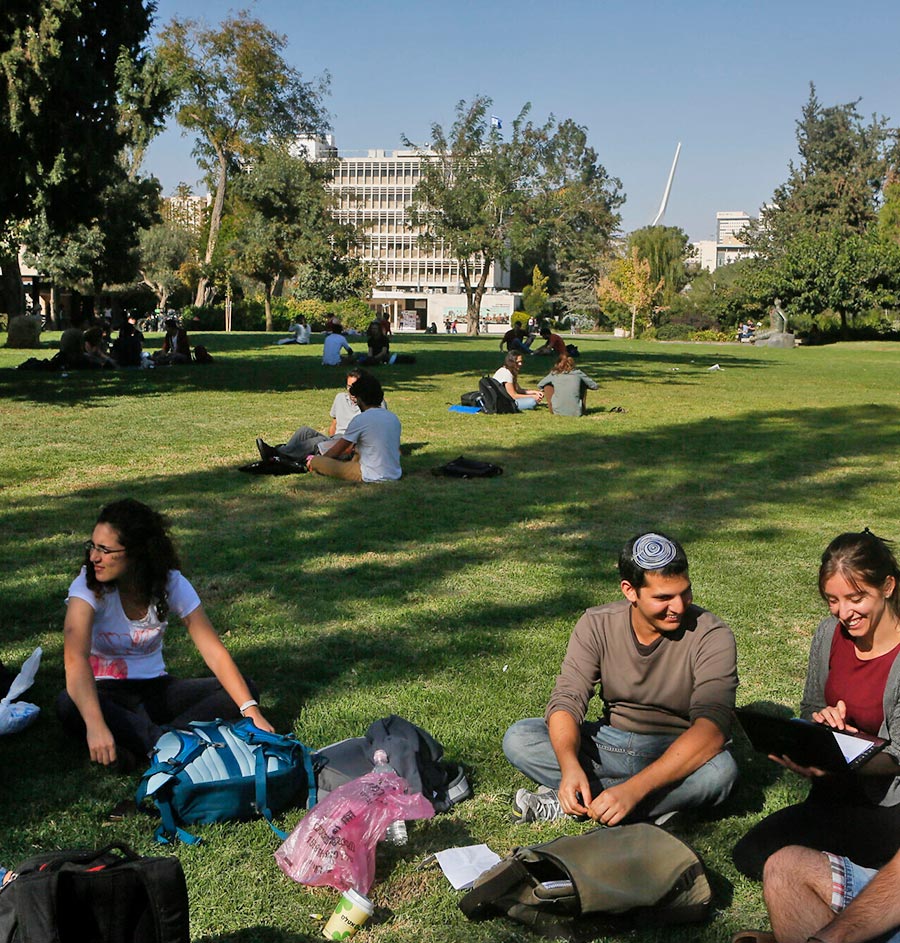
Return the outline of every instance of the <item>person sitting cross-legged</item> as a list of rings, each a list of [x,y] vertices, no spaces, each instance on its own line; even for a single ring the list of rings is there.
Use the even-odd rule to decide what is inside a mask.
[[[401,424],[397,416],[388,410],[379,408],[384,398],[380,381],[370,374],[364,374],[356,380],[349,395],[355,400],[361,413],[352,419],[341,437],[322,455],[312,455],[307,463],[309,470],[327,476],[352,481],[379,482],[399,479],[402,474],[400,462],[400,446]],[[355,448],[350,461],[341,461],[342,456]]]
[[[272,445],[257,437],[256,444],[262,461],[270,461],[279,456],[294,462],[305,462],[310,454],[323,454],[343,435],[352,419],[360,413],[360,409],[352,395],[352,389],[357,379],[366,372],[360,368],[352,368],[347,371],[346,388],[335,395],[330,412],[331,422],[326,434],[308,426],[300,426],[285,444]],[[387,408],[383,401],[380,406]]]
[[[504,734],[503,751],[512,765],[544,787],[535,794],[520,788],[514,802],[521,821],[552,820],[568,815],[585,816],[606,825],[649,819],[656,821],[687,808],[716,806],[728,796],[737,778],[737,766],[727,748],[737,683],[736,644],[730,628],[717,616],[693,604],[686,555],[679,544],[660,533],[645,533],[630,539],[619,555],[618,565],[624,599],[586,610],[575,628],[544,717],[517,721]],[[604,704],[603,718],[596,722],[585,721],[587,706],[598,685]]]

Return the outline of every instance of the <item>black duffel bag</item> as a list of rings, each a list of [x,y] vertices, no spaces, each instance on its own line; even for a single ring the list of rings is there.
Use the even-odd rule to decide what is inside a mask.
[[[0,891],[0,943],[189,943],[189,909],[186,885],[180,862],[175,856],[142,858],[124,844],[114,844],[97,851],[73,850],[52,852],[27,859],[14,868],[18,876]]]

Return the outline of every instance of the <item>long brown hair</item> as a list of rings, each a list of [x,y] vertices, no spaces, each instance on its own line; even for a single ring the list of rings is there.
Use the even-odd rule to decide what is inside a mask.
[[[521,365],[519,361],[522,360],[522,353],[518,351],[510,351],[506,354],[503,365],[507,369],[512,373],[514,377],[517,377],[521,369]]]
[[[573,358],[567,354],[560,356],[557,362],[551,370],[551,373],[557,374],[562,373],[570,373],[575,367],[575,363]]]
[[[867,528],[860,532],[846,532],[833,539],[822,555],[818,583],[820,594],[825,598],[824,585],[834,574],[840,574],[856,589],[862,584],[880,589],[889,577],[893,577],[895,582],[894,590],[886,601],[895,616],[900,617],[900,569],[888,541],[874,534]]]

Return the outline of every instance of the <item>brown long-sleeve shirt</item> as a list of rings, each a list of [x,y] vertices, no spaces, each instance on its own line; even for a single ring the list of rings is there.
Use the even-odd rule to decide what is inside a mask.
[[[598,688],[604,704],[603,716],[617,729],[638,733],[679,735],[701,716],[710,719],[729,737],[737,683],[736,645],[732,630],[714,614],[691,604],[678,631],[664,634],[649,650],[640,648],[631,626],[629,601],[622,600],[586,610],[574,629],[545,714],[546,719],[557,710],[567,711],[579,724],[585,719],[588,703]]]

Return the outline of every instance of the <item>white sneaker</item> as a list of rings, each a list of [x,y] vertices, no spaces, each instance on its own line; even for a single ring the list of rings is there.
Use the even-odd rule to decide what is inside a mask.
[[[546,787],[542,787],[536,792],[531,792],[523,788],[517,791],[514,802],[514,816],[516,821],[523,822],[553,821],[564,818],[566,814],[563,810],[556,791]]]

